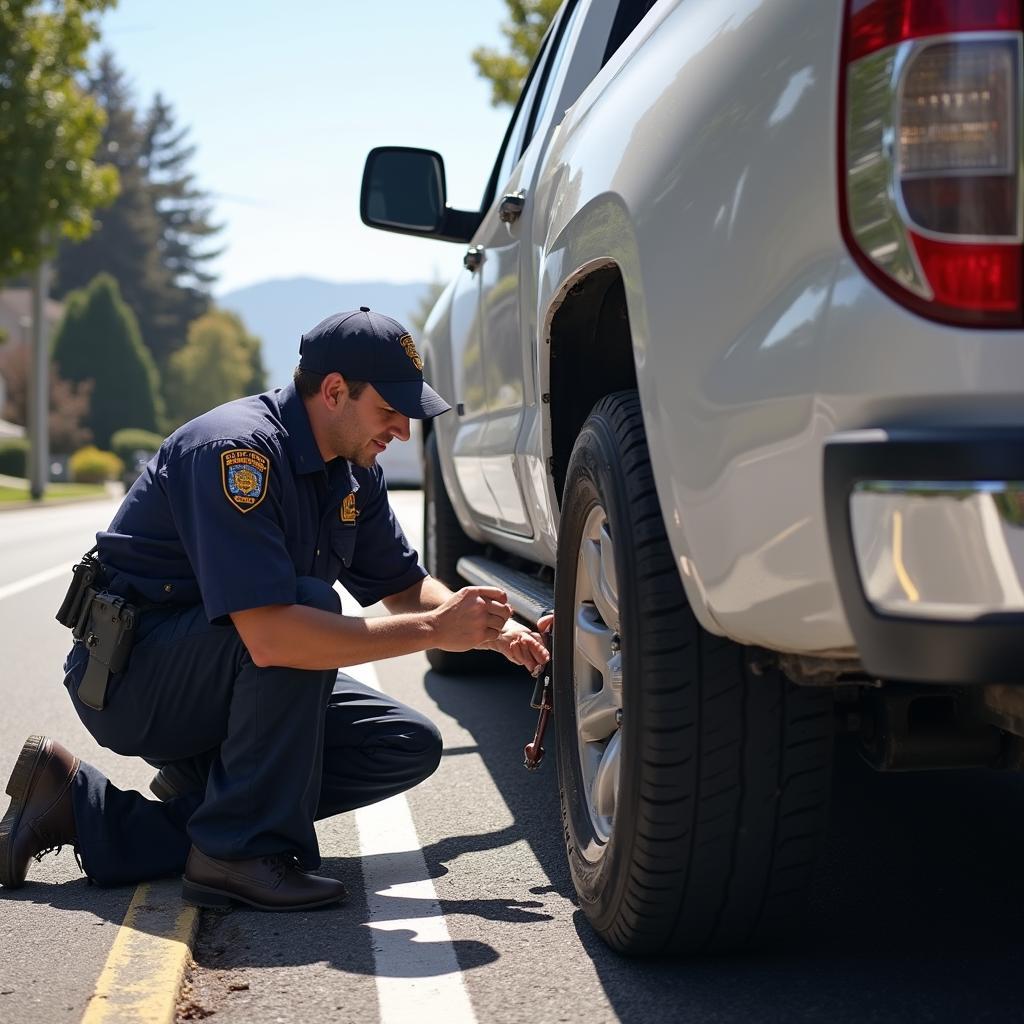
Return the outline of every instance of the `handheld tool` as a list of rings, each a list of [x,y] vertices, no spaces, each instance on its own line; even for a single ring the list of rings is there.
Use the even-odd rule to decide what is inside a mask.
[[[539,711],[538,721],[532,741],[524,746],[524,767],[533,772],[539,767],[544,755],[543,739],[550,716],[553,710],[552,695],[552,669],[553,659],[549,658],[537,677],[531,702],[531,707]],[[542,635],[550,656],[553,652],[552,643],[552,634],[550,630]]]

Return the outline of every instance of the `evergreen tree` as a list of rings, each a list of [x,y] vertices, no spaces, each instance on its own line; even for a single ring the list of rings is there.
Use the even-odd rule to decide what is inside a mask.
[[[238,316],[226,311],[215,309],[196,320],[189,329],[187,345],[171,357],[168,372],[167,389],[171,423],[176,426],[218,405],[265,389],[266,384],[259,339],[249,334]]]
[[[162,260],[179,288],[188,292],[193,304],[194,315],[187,317],[189,323],[208,308],[209,302],[206,292],[216,277],[205,269],[207,263],[221,253],[218,249],[201,248],[206,241],[221,231],[222,226],[211,223],[212,210],[207,195],[196,187],[194,176],[187,168],[195,153],[195,146],[186,142],[189,128],[176,126],[171,106],[157,93],[144,121],[142,159],[148,175],[150,192],[161,227],[160,247]]]
[[[133,427],[159,432],[163,425],[163,407],[159,391],[159,377],[151,355],[142,342],[135,316],[122,299],[117,283],[109,274],[100,274],[84,289],[68,296],[64,318],[55,336],[53,356],[61,377],[70,381],[94,380],[88,424],[99,447],[107,447],[114,432],[122,428]]]
[[[174,319],[169,312],[173,304],[171,276],[160,260],[159,243],[161,228],[150,197],[142,159],[144,140],[136,122],[136,116],[124,77],[109,54],[103,54],[90,81],[90,90],[106,114],[107,120],[100,152],[119,172],[121,188],[117,201],[97,217],[97,230],[83,243],[62,246],[58,255],[55,295],[60,298],[73,290],[84,288],[101,272],[109,274],[117,281],[124,300],[136,315],[147,343],[151,336],[160,337],[173,328]]]
[[[86,244],[62,247],[58,269],[58,295],[82,286],[101,270],[110,273],[119,281],[125,299],[137,315],[145,342],[160,368],[165,370],[171,355],[185,344],[189,324],[209,309],[209,287],[215,279],[205,266],[219,253],[203,245],[222,228],[212,224],[208,197],[196,186],[188,165],[195,151],[186,141],[188,130],[176,126],[171,108],[158,93],[145,116],[140,117],[135,109],[124,76],[109,53],[102,55],[89,88],[108,116],[103,146],[108,158],[118,166],[122,176],[122,196],[99,222],[99,229]]]

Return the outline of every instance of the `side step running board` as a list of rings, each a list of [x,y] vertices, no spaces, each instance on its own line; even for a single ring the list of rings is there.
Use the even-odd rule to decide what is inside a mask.
[[[505,566],[501,563],[491,559],[475,556],[464,556],[458,560],[457,571],[470,585],[498,587],[507,593],[509,603],[516,615],[534,626],[541,616],[552,609],[554,604],[554,590],[551,585],[528,574]]]

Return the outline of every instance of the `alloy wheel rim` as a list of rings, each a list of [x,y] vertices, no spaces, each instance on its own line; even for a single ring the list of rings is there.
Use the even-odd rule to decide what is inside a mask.
[[[592,854],[598,858],[611,835],[618,793],[621,755],[622,663],[618,588],[613,544],[605,509],[598,503],[587,515],[577,556],[573,633],[573,684],[578,754],[587,808],[594,834],[600,845]]]

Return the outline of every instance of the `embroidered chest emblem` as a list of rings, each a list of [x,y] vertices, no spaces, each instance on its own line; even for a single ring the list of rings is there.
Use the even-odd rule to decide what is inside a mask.
[[[424,364],[416,349],[413,339],[410,334],[405,334],[399,339],[399,343],[418,371],[422,371]]]
[[[348,523],[355,523],[360,511],[356,508],[355,493],[351,493],[345,497],[340,508],[340,521]]]
[[[243,513],[250,511],[262,502],[266,495],[270,466],[269,460],[261,453],[248,449],[235,449],[221,453],[222,484],[225,495],[231,503]]]

